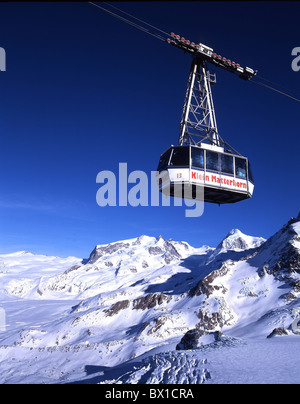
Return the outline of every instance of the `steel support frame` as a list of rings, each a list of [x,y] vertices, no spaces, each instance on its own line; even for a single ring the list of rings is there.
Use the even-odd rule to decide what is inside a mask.
[[[215,75],[212,75],[207,69],[205,61],[194,58],[192,62],[184,104],[180,125],[179,145],[199,145],[203,142],[218,146],[223,146],[223,141],[219,135],[216,120],[211,88],[211,84],[216,82]]]

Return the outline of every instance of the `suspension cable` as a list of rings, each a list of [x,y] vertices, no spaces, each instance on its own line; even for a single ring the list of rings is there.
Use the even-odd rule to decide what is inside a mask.
[[[294,95],[299,97],[300,95],[294,91],[275,82],[262,77],[258,75],[254,76],[264,81],[274,85],[281,88],[282,89],[286,90],[289,93],[294,94]]]
[[[120,9],[113,5],[106,2],[102,2],[105,4],[111,7],[120,12],[121,12],[129,17],[130,17],[152,28],[168,36],[171,35],[167,32],[162,30],[161,29],[154,26],[132,15]]]
[[[300,103],[300,99],[294,97],[284,92],[277,89],[266,84],[252,79],[252,80],[249,81],[253,83],[269,89],[275,92],[287,97]]]
[[[150,35],[165,42],[165,37],[164,39],[161,35],[153,33],[148,29],[123,17],[111,11],[110,11],[103,7],[95,3],[89,1],[89,5],[90,4],[96,7],[122,21]]]

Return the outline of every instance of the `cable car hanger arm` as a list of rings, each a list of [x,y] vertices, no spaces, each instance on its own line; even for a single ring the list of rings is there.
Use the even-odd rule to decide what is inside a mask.
[[[258,73],[254,70],[248,67],[241,67],[241,65],[230,60],[218,54],[211,48],[201,43],[197,44],[177,35],[172,32],[171,35],[172,38],[167,38],[166,41],[168,43],[191,54],[200,60],[209,62],[216,66],[220,67],[228,71],[238,75],[241,78],[245,80],[249,80]]]
[[[233,73],[246,80],[250,80],[258,72],[248,67],[243,68],[238,64],[220,56],[213,51],[213,49],[200,43],[196,44],[181,37],[172,33],[171,34],[172,39],[168,38],[169,34],[165,31],[134,16],[112,5],[105,2],[103,4],[111,7],[118,12],[120,12],[130,18],[130,19],[122,17],[115,12],[109,11],[102,6],[91,1],[89,3],[114,17],[159,39],[175,46],[191,54],[204,61],[207,61],[215,65]],[[150,28],[156,32],[150,31]],[[135,22],[132,21],[133,18]]]

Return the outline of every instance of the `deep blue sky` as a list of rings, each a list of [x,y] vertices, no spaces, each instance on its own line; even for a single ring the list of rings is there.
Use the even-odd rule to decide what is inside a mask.
[[[129,171],[142,170],[148,173],[156,168],[160,154],[178,139],[179,124],[191,59],[189,55],[119,21],[86,3],[45,2],[27,3],[0,3],[0,44],[7,52],[7,72],[0,72],[0,134],[1,138],[0,159],[1,168],[0,183],[0,253],[21,250],[54,255],[87,257],[95,245],[135,237],[144,234],[187,241],[194,246],[209,245],[214,246],[234,227],[248,234],[268,237],[299,211],[299,103],[242,80],[216,67],[217,82],[213,90],[218,125],[221,136],[250,159],[256,180],[255,196],[250,200],[222,207],[206,204],[204,215],[195,219],[185,217],[185,207],[115,207],[100,208],[96,203],[96,174],[104,169],[117,172],[119,162],[127,162]],[[169,32],[173,31],[193,41],[206,44],[225,57],[259,70],[259,75],[287,87],[300,94],[300,74],[291,69],[292,49],[300,45],[300,2],[183,2],[115,2],[116,6]]]

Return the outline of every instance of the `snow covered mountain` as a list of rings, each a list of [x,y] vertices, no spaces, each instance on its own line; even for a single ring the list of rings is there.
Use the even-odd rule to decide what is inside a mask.
[[[300,311],[300,216],[292,219],[268,240],[258,237],[247,236],[238,230],[231,231],[215,249],[207,246],[195,248],[184,242],[146,236],[95,247],[87,260],[71,257],[65,259],[36,255],[26,252],[0,255],[0,308],[5,314],[5,330],[0,331],[0,383],[65,383],[69,382],[106,383],[195,383],[250,382],[258,378],[264,382],[274,382],[280,371],[284,372],[283,382],[300,382],[299,370],[300,362],[298,315]],[[274,350],[290,364],[287,371],[281,359],[273,354],[273,360],[278,369],[268,372],[269,360],[266,354]],[[238,369],[243,368],[240,357],[249,357],[248,370],[243,377]],[[232,365],[229,371],[228,357]],[[223,373],[218,370],[221,365]]]
[[[245,235],[241,231],[237,229],[232,229],[228,234],[222,241],[218,246],[215,251],[215,255],[221,253],[229,251],[243,251],[258,247],[267,240],[261,237],[254,237]]]

